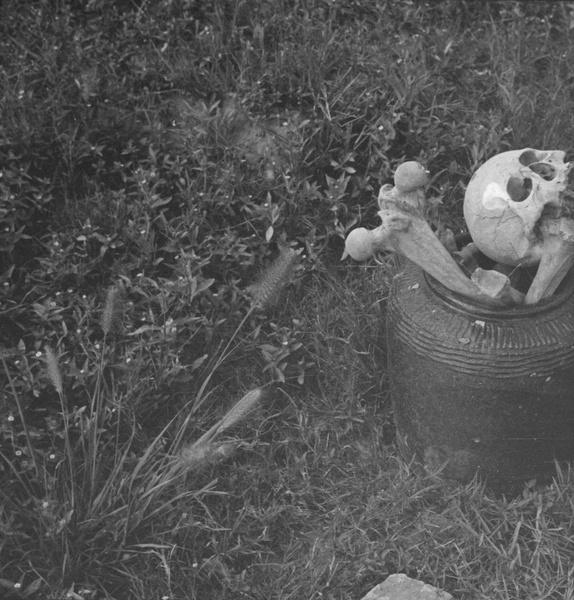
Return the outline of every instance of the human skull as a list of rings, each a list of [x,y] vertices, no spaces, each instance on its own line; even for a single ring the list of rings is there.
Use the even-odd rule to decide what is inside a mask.
[[[473,241],[483,254],[497,262],[514,266],[538,265],[544,252],[544,228],[540,227],[542,219],[553,219],[574,216],[574,196],[566,191],[571,163],[564,163],[565,151],[543,151],[531,149],[506,151],[489,159],[475,172],[467,187],[464,203],[464,216]]]

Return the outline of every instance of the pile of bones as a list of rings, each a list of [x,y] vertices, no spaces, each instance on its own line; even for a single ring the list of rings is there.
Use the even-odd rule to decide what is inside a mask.
[[[387,184],[381,188],[378,199],[382,225],[371,232],[361,227],[351,231],[346,240],[346,252],[360,262],[380,251],[393,251],[410,259],[451,291],[493,306],[506,307],[536,304],[552,296],[566,276],[574,263],[574,192],[568,189],[568,176],[572,164],[564,162],[565,152],[524,149],[504,152],[489,159],[473,175],[466,190],[464,202],[464,215],[472,241],[460,249],[450,231],[438,237],[428,223],[425,190],[430,180],[429,174],[420,163],[411,161],[400,164],[394,175],[394,186]]]

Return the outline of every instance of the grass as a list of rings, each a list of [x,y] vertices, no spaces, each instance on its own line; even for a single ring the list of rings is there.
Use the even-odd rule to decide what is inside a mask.
[[[419,160],[432,172],[433,225],[463,230],[461,202],[470,176],[487,157],[511,147],[571,148],[573,3],[311,0],[304,2],[145,0],[135,2],[7,0],[0,6],[0,378],[0,587],[5,598],[145,600],[153,598],[358,599],[391,573],[402,572],[448,591],[458,600],[573,599],[574,476],[560,468],[551,487],[527,486],[517,498],[495,498],[478,483],[462,486],[441,480],[436,474],[418,475],[398,455],[387,388],[384,337],[385,302],[393,274],[393,260],[362,265],[341,261],[345,234],[356,225],[375,226],[377,190],[405,158]]]

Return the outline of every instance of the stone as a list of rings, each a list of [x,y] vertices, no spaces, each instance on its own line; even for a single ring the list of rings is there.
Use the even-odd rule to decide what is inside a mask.
[[[369,592],[362,600],[453,600],[452,595],[420,581],[412,579],[404,574],[392,574],[384,582],[378,585]]]

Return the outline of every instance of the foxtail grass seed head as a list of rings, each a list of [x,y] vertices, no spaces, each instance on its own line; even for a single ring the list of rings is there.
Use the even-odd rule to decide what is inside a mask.
[[[120,299],[121,291],[117,286],[113,286],[108,289],[104,306],[101,317],[101,326],[104,333],[106,335],[118,328],[120,324]]]
[[[275,260],[264,272],[257,282],[247,287],[246,291],[252,296],[254,305],[259,308],[264,309],[275,305],[279,297],[280,291],[288,282],[298,260],[298,253],[294,250],[290,248],[281,248],[279,256]]]
[[[217,436],[233,426],[245,418],[260,405],[265,396],[265,393],[262,388],[258,388],[249,392],[244,396],[216,423],[197,440],[194,444],[200,444],[210,442]]]
[[[51,347],[47,347],[45,353],[46,351],[46,359],[47,369],[48,375],[52,384],[60,396],[63,392],[63,386],[61,373],[59,368],[58,361],[57,357],[54,351]]]
[[[217,433],[220,433],[231,427],[248,416],[254,409],[258,407],[264,397],[264,392],[262,388],[258,388],[249,392],[234,405],[220,421],[218,426]]]
[[[185,471],[198,470],[210,465],[214,464],[231,455],[237,446],[237,442],[229,442],[219,443],[211,442],[201,443],[195,442],[181,450],[178,460],[177,466]]]

